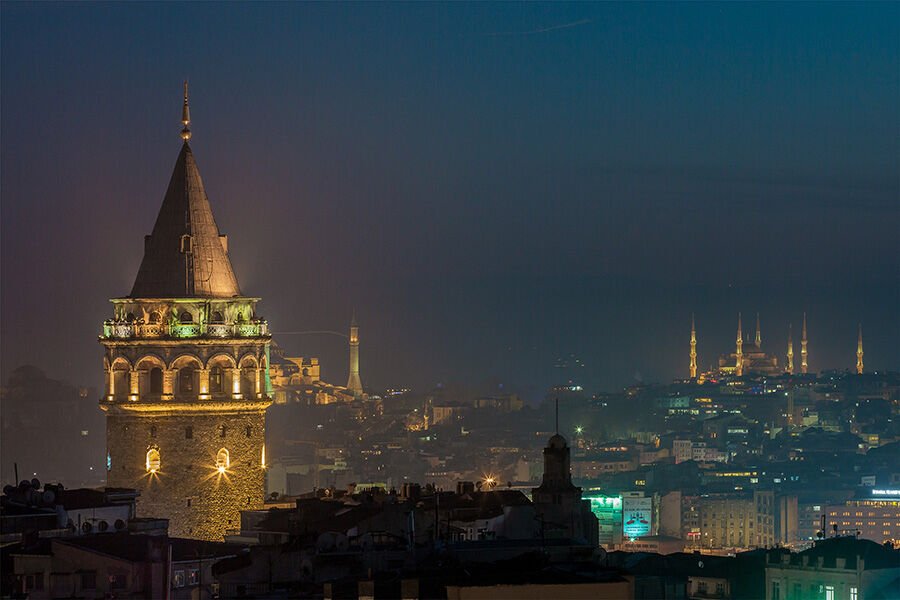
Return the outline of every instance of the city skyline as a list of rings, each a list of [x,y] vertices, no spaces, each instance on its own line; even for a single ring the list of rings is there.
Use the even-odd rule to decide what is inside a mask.
[[[0,377],[2,597],[53,598],[496,598],[720,598],[856,600],[893,597],[900,579],[900,84],[899,3],[5,3],[0,4]]]
[[[241,250],[234,260],[239,279],[267,300],[260,306],[289,353],[319,356],[328,381],[346,378],[346,343],[333,336],[280,338],[278,331],[344,329],[354,307],[366,332],[361,357],[366,385],[427,387],[464,379],[540,392],[560,382],[555,360],[575,354],[585,366],[578,383],[595,390],[685,376],[686,319],[697,315],[699,369],[733,346],[733,317],[739,311],[765,315],[767,347],[782,357],[789,327],[805,310],[811,319],[810,370],[855,369],[857,325],[866,328],[866,370],[891,369],[900,363],[897,210],[897,93],[897,60],[887,26],[897,6],[731,7],[715,15],[696,7],[582,6],[430,7],[400,14],[387,5],[347,12],[339,6],[266,7],[241,27],[242,7],[211,11],[201,6],[69,9],[7,4],[3,9],[4,89],[3,132],[2,373],[28,362],[79,385],[100,385],[91,344],[104,300],[124,293],[141,257],[140,237],[148,233],[174,146],[172,98],[185,74],[193,81],[195,145],[221,225]],[[202,48],[222,30],[244,33],[223,63]],[[671,89],[675,73],[693,78],[685,92],[648,105],[646,93]],[[272,23],[281,16],[310,35],[290,37]],[[343,51],[321,37],[342,19]],[[133,53],[122,43],[127,33],[158,52]],[[801,94],[800,84],[831,90],[830,100]],[[618,59],[639,49],[638,62],[624,69]],[[648,45],[636,45],[637,32],[662,36]],[[674,63],[665,49],[676,42],[686,44]],[[402,59],[401,47],[421,48],[420,56]],[[80,60],[91,62],[89,73],[68,67]],[[759,28],[772,19],[780,23],[761,37]],[[868,94],[861,104],[851,90],[864,88]],[[222,69],[233,62],[262,69]],[[267,60],[268,53],[292,57],[286,62]],[[741,81],[766,82],[750,90]],[[319,44],[315,62],[306,50]]]

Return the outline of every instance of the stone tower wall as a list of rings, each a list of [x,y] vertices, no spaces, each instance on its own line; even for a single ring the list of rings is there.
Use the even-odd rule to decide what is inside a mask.
[[[261,509],[264,500],[265,478],[262,456],[265,439],[265,412],[260,410],[158,415],[148,414],[109,414],[107,421],[107,445],[111,461],[107,485],[114,487],[133,487],[140,491],[137,506],[138,517],[160,517],[169,519],[169,535],[221,541],[227,530],[240,528],[240,510]],[[152,446],[160,451],[160,469],[156,474],[147,473],[146,454]],[[216,456],[222,447],[229,451],[230,465],[223,475],[216,470]],[[185,437],[187,427],[192,428],[192,438]],[[225,425],[225,437],[220,430]]]

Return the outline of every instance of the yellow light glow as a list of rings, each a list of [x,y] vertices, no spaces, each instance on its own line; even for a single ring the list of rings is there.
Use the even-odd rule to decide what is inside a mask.
[[[224,474],[226,470],[225,466],[221,465],[218,467],[218,471],[220,474]]]

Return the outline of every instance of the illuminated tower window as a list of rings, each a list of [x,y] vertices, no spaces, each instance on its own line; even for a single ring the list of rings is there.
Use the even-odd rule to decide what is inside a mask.
[[[223,448],[218,451],[216,458],[216,468],[220,473],[224,473],[226,469],[230,468],[230,454],[228,450]]]
[[[159,471],[161,462],[159,449],[155,445],[147,451],[146,458],[146,470],[150,473],[155,473]]]
[[[218,366],[215,366],[210,369],[209,378],[210,393],[223,393],[223,372],[222,368]]]
[[[182,235],[180,239],[180,249],[181,253],[192,253],[192,237],[189,235]]]
[[[180,322],[183,323],[191,323],[193,322],[193,318],[190,312],[185,311],[180,314]]]
[[[149,323],[153,324],[157,324],[160,323],[160,316],[158,312],[154,311],[151,311],[148,318]]]
[[[219,434],[221,438],[225,438],[227,433],[227,428],[224,424],[219,427]]]
[[[179,392],[188,393],[193,391],[194,383],[194,369],[191,367],[185,367],[179,370]]]

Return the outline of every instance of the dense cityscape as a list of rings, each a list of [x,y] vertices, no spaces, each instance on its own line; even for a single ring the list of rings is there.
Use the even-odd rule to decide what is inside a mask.
[[[683,338],[677,346],[656,348],[684,365],[678,377],[668,382],[635,381],[622,388],[592,389],[585,360],[575,353],[557,357],[554,383],[534,396],[512,381],[501,385],[463,372],[454,380],[421,388],[393,372],[394,388],[370,386],[369,358],[392,353],[367,339],[367,323],[380,316],[363,304],[348,314],[341,332],[330,322],[306,322],[309,331],[293,332],[266,318],[266,303],[235,267],[256,251],[233,242],[218,222],[231,209],[208,192],[199,164],[208,147],[194,135],[195,97],[204,93],[185,81],[171,108],[180,108],[180,131],[169,127],[175,168],[152,176],[167,186],[143,242],[142,258],[130,289],[116,289],[119,277],[108,277],[110,305],[96,307],[96,372],[70,382],[51,364],[4,364],[0,420],[3,492],[0,508],[0,595],[5,598],[119,598],[180,599],[239,598],[396,599],[886,600],[900,597],[900,371],[871,368],[890,363],[864,343],[882,325],[848,314],[839,329],[816,319],[819,298],[784,308],[773,321],[749,302],[717,309],[734,313],[733,330],[714,333],[702,309],[683,314]],[[309,334],[335,336],[345,345],[346,363],[327,362],[295,337]],[[818,353],[826,345],[845,348],[845,364],[827,364]],[[557,31],[551,27],[519,32],[529,36]],[[107,238],[90,242],[118,252]],[[837,331],[850,331],[846,339],[824,339]]]

